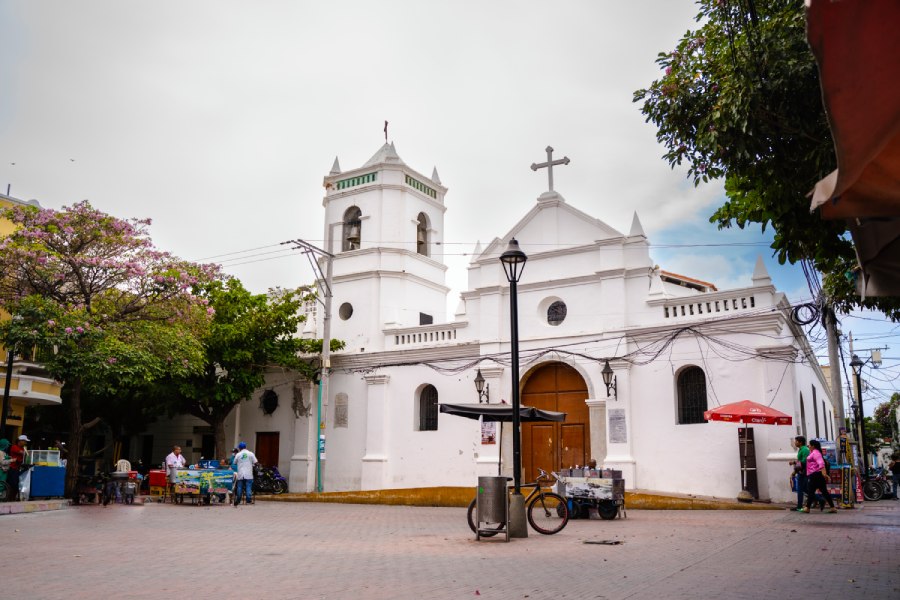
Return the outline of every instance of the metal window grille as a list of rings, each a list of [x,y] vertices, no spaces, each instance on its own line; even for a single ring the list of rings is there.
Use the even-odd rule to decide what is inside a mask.
[[[547,313],[547,320],[550,325],[558,325],[564,321],[567,315],[567,307],[565,303],[561,301],[555,301],[549,306]]]
[[[420,397],[420,423],[419,429],[422,431],[436,431],[438,428],[438,394],[436,388],[431,385],[427,385],[422,391]]]
[[[678,402],[679,424],[685,424],[704,423],[703,412],[707,411],[706,381],[704,371],[698,367],[688,367],[678,377]]]

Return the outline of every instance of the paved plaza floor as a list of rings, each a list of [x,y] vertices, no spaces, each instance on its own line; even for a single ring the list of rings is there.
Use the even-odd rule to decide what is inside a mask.
[[[27,599],[126,598],[297,598],[301,599],[562,598],[635,599],[706,598],[788,598],[844,599],[900,597],[900,501],[868,503],[864,509],[806,515],[785,511],[629,511],[627,520],[573,520],[560,534],[545,537],[530,530],[528,539],[476,542],[466,523],[465,509],[367,505],[263,502],[238,508],[149,504],[145,506],[74,507],[58,511],[0,516],[2,594],[7,598]]]

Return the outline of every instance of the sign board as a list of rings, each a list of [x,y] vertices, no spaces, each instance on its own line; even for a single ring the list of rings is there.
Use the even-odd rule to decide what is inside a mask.
[[[625,409],[614,408],[608,410],[609,427],[608,431],[609,439],[609,443],[627,443],[626,417],[626,413]]]

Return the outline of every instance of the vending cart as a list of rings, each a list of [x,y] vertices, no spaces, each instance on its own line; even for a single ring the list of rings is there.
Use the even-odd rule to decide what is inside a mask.
[[[619,516],[625,517],[625,482],[621,475],[621,471],[605,469],[601,470],[591,469],[586,473],[578,469],[563,469],[554,491],[567,499],[569,506],[569,512],[570,518],[590,518],[591,509],[595,509],[601,518],[605,520],[611,520]]]
[[[231,469],[209,468],[193,468],[189,469],[177,469],[176,474],[176,481],[174,489],[174,502],[183,503],[186,497],[193,502],[202,502],[206,504],[216,501],[228,502],[232,490],[234,473]]]
[[[26,452],[26,465],[30,465],[30,488],[27,494],[27,498],[63,497],[65,492],[65,467],[61,466],[60,459],[60,452],[56,450],[32,450]]]

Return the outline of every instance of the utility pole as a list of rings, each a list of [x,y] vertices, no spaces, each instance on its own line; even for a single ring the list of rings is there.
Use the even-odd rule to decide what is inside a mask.
[[[860,376],[852,367],[854,375],[853,389],[851,393],[851,399],[855,393],[854,413],[855,419],[855,425],[854,434],[857,440],[863,465],[866,463],[864,440],[863,410],[861,393]],[[854,358],[853,337],[852,332],[848,333],[849,347],[849,354]],[[864,479],[867,475],[864,470],[860,475]]]
[[[334,255],[301,239],[294,239],[282,244],[293,244],[295,249],[301,250],[307,257],[321,285],[316,286],[324,292],[324,301],[317,297],[318,301],[323,305],[323,331],[316,415],[316,484],[315,488],[317,492],[323,492],[323,468],[322,461],[326,459],[325,440],[325,414],[323,410],[323,397],[327,402],[328,394],[328,379],[330,368],[330,335],[332,300],[333,261]],[[318,258],[324,259],[326,265],[326,269],[323,275]]]
[[[825,323],[827,336],[830,370],[831,389],[836,410],[834,417],[834,423],[833,432],[839,432],[846,427],[845,415],[840,372],[840,362],[838,350],[838,338],[835,315],[830,304],[826,302],[824,306],[825,314]]]

